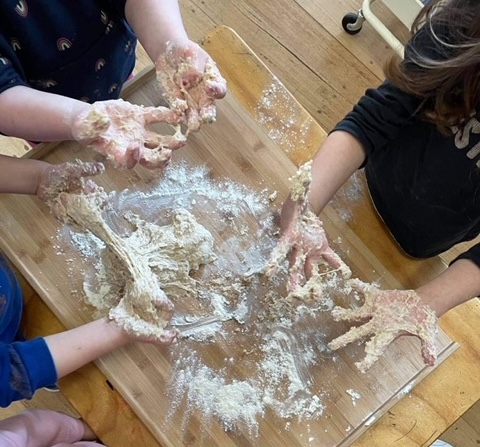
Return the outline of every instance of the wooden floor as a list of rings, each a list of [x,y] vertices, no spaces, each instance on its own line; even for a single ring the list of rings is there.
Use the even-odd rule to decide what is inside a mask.
[[[185,24],[191,38],[197,41],[214,27],[221,24],[232,27],[261,58],[326,131],[330,130],[351,108],[367,88],[377,86],[382,80],[382,64],[393,52],[367,22],[359,35],[349,36],[342,30],[341,21],[345,13],[358,10],[362,1],[355,0],[180,0]],[[457,447],[477,447],[480,443],[480,403],[477,403],[455,424],[441,438]],[[53,394],[41,390],[32,401],[17,403],[4,410],[0,410],[0,419],[31,406],[55,408],[75,414],[59,393]],[[377,2],[372,9],[384,23],[403,41],[408,34],[406,30],[381,2]],[[0,137],[0,153],[22,155],[29,148],[24,141]],[[149,62],[140,47],[138,69]],[[443,256],[447,262],[453,259],[458,250],[453,250]]]

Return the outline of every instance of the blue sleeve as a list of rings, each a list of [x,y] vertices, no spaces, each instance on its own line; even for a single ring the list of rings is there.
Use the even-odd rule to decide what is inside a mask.
[[[15,342],[10,344],[0,343],[0,407],[6,407],[14,401],[31,398],[36,390],[42,387],[54,384],[57,380],[57,375],[54,363],[46,342],[42,337],[23,342]]]

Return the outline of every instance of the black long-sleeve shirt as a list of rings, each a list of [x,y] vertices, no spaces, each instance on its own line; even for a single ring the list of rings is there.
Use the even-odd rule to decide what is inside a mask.
[[[378,88],[368,90],[355,107],[334,129],[348,132],[360,141],[366,153],[365,172],[370,192],[376,208],[400,246],[411,256],[422,258],[434,256],[461,242],[474,239],[480,232],[480,114],[474,114],[462,129],[455,129],[451,136],[442,135],[434,125],[424,121],[415,113],[420,105],[420,99],[402,91],[387,81]],[[480,266],[480,244],[477,244],[459,257],[470,259]]]

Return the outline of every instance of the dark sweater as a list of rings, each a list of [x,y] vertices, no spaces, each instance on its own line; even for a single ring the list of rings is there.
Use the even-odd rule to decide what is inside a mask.
[[[431,124],[413,115],[419,104],[418,99],[401,91],[390,83],[386,82],[378,88],[369,90],[349,114],[334,129],[349,132],[361,142],[367,154],[365,171],[372,198],[379,213],[402,248],[411,256],[422,258],[434,256],[461,242],[475,238],[480,232],[480,121],[476,114],[465,127],[450,136],[443,135]],[[480,243],[461,256],[472,260],[480,267]]]
[[[399,244],[407,254],[419,258],[432,257],[447,250],[458,243],[476,238],[480,232],[480,114],[473,112],[463,128],[456,128],[448,135],[441,134],[434,125],[422,119],[422,102],[420,98],[404,92],[387,81],[377,88],[368,90],[349,114],[334,129],[348,132],[360,141],[366,153],[365,172],[370,192],[377,210]],[[451,30],[442,23],[433,23],[432,27],[424,26],[414,35],[406,45],[404,62],[410,70],[424,70],[416,61],[416,55],[420,54],[437,61],[455,56],[455,47],[444,46],[443,42],[456,43],[457,38],[463,39],[463,34],[454,26]],[[477,244],[457,258],[468,258],[480,266],[480,244]],[[430,29],[434,30],[439,39],[433,37]]]

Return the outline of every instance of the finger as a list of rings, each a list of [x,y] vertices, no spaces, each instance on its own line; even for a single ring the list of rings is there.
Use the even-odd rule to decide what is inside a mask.
[[[85,183],[83,192],[86,194],[96,194],[96,195],[98,206],[103,209],[108,202],[108,195],[103,188],[99,186],[94,182],[91,180],[86,181]]]
[[[227,92],[227,85],[224,79],[220,77],[220,79],[211,80],[206,83],[205,88],[205,92],[208,97],[214,99],[221,99],[225,97]]]
[[[68,219],[66,212],[65,206],[63,204],[60,200],[54,200],[52,204],[51,202],[50,208],[52,215],[58,220],[63,223],[67,223]]]
[[[291,292],[297,290],[305,281],[304,270],[305,272],[305,263],[306,257],[304,254],[300,254],[295,248],[295,259],[294,264],[290,266],[288,287],[288,291]]]
[[[271,252],[270,259],[262,270],[262,273],[268,277],[270,277],[277,273],[280,270],[282,261],[286,259],[292,247],[292,245],[289,239],[285,233],[279,240],[276,245]]]
[[[99,162],[82,162],[78,160],[77,159],[77,164],[79,164],[80,170],[80,175],[83,176],[95,176],[100,174],[104,172],[105,171],[105,167],[103,163]]]
[[[118,149],[108,155],[113,158],[115,165],[118,167],[129,169],[133,168],[138,162],[140,157],[140,144],[134,143],[127,147],[126,151],[118,150]]]
[[[153,123],[160,123],[177,124],[181,122],[184,116],[178,114],[174,111],[169,108],[159,106],[161,107],[149,107],[144,109],[144,117],[146,125]]]
[[[147,149],[143,151],[139,161],[140,164],[148,169],[163,169],[170,163],[172,151],[166,148],[161,149],[157,149],[147,150]]]
[[[205,92],[208,97],[216,99],[221,99],[226,96],[227,89],[227,85],[226,81],[222,76],[215,63],[210,59],[205,65],[205,71],[203,77],[205,84]]]
[[[336,350],[345,346],[351,343],[361,339],[373,333],[373,326],[371,322],[369,322],[357,327],[353,327],[347,332],[328,343],[328,347],[333,350]]]
[[[146,131],[144,138],[145,139],[144,143],[147,148],[159,148],[178,149],[186,144],[187,141],[185,135],[184,136],[179,129],[174,135],[162,135],[155,132],[150,131]]]
[[[301,287],[304,282],[305,277],[304,276],[299,270],[291,270],[289,274],[288,289],[288,293],[294,292],[299,288]]]
[[[355,278],[350,280],[349,279],[348,283],[352,288],[364,294],[366,294],[369,292],[378,292],[378,289],[374,286],[372,284],[366,283],[357,278]]]
[[[437,359],[436,345],[435,334],[429,334],[429,336],[421,338],[421,351],[424,361],[427,365],[432,366],[436,363]]]
[[[202,121],[208,123],[212,123],[216,121],[216,108],[214,104],[210,104],[203,106],[200,110],[199,114]]]
[[[352,309],[344,308],[337,306],[332,309],[331,314],[334,321],[351,321],[362,320],[371,317],[371,314],[367,314],[364,312],[362,307],[357,309]]]
[[[340,270],[341,274],[344,279],[347,279],[351,277],[351,269],[343,261],[340,256],[336,253],[329,247],[321,254],[321,255],[326,262],[335,269]]]
[[[181,83],[183,91],[187,91],[196,86],[202,81],[203,74],[197,66],[189,66],[187,70],[181,74]]]
[[[188,90],[198,85],[202,80],[204,76],[204,71],[203,62],[201,63],[199,56],[199,52],[202,51],[197,44],[191,44],[184,47],[182,52],[178,55],[178,59],[181,63],[179,65],[179,73],[181,76],[181,83],[184,90]]]
[[[383,355],[390,344],[394,341],[398,334],[396,330],[395,332],[382,332],[376,335],[370,340],[366,343],[365,348],[366,356],[361,362],[357,362],[356,365],[361,372],[365,372]]]
[[[193,132],[197,131],[200,127],[201,123],[201,119],[199,114],[199,110],[198,110],[190,105],[186,112],[186,116],[187,126],[189,131]]]
[[[179,331],[175,329],[171,330],[166,330],[162,335],[159,341],[162,344],[167,346],[173,343],[176,343],[178,339]]]

